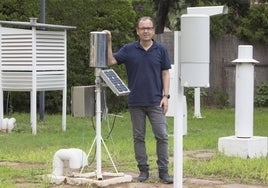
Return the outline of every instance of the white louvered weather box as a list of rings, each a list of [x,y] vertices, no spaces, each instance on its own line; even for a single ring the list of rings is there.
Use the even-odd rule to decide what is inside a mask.
[[[0,27],[0,123],[2,123],[3,118],[3,91],[27,91],[31,92],[31,119],[32,133],[36,135],[37,131],[36,125],[37,123],[36,117],[37,95],[37,91],[62,90],[62,128],[64,132],[66,129],[66,106],[67,84],[67,34],[67,29],[75,29],[75,27],[37,23],[36,18],[31,18],[29,22],[22,22],[0,21],[1,26]]]

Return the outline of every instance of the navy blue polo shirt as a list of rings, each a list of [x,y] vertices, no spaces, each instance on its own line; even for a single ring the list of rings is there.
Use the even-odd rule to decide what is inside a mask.
[[[128,106],[155,106],[159,105],[162,98],[163,91],[162,76],[162,70],[166,70],[171,68],[171,64],[167,50],[163,45],[159,43],[154,41],[152,46],[146,52],[140,44],[139,41],[136,41],[131,43],[124,45],[118,52],[114,54],[115,59],[117,60],[118,64],[124,63],[126,67],[128,79],[128,86],[131,92],[128,97]]]

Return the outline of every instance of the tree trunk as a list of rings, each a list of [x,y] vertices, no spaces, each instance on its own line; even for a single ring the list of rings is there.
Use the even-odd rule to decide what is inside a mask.
[[[166,23],[169,10],[170,1],[172,0],[159,0],[158,3],[157,13],[156,22],[156,31],[155,29],[156,34],[160,34],[164,32],[165,25]]]

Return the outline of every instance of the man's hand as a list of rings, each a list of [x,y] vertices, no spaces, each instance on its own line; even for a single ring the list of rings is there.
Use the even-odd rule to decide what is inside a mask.
[[[111,66],[117,63],[117,62],[113,55],[112,48],[112,36],[110,31],[108,30],[103,30],[103,32],[107,33],[108,43],[107,41],[108,45],[108,65]]]
[[[163,109],[164,114],[166,114],[168,110],[168,98],[167,97],[163,97],[160,103],[160,107],[164,108]]]
[[[108,30],[103,30],[103,32],[107,33],[108,37],[108,40],[111,41],[112,36],[110,31]]]

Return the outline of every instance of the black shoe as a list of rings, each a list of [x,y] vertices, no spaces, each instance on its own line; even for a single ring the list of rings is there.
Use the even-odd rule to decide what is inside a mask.
[[[137,177],[138,181],[142,182],[148,179],[149,177],[149,165],[145,164],[147,165],[138,165],[139,171],[140,171],[140,175]]]
[[[170,174],[166,173],[161,173],[160,172],[159,177],[164,183],[171,184],[173,183],[173,178],[168,175]]]
[[[138,181],[142,182],[148,179],[149,177],[149,172],[148,171],[146,172],[141,171],[139,176],[137,177]]]

